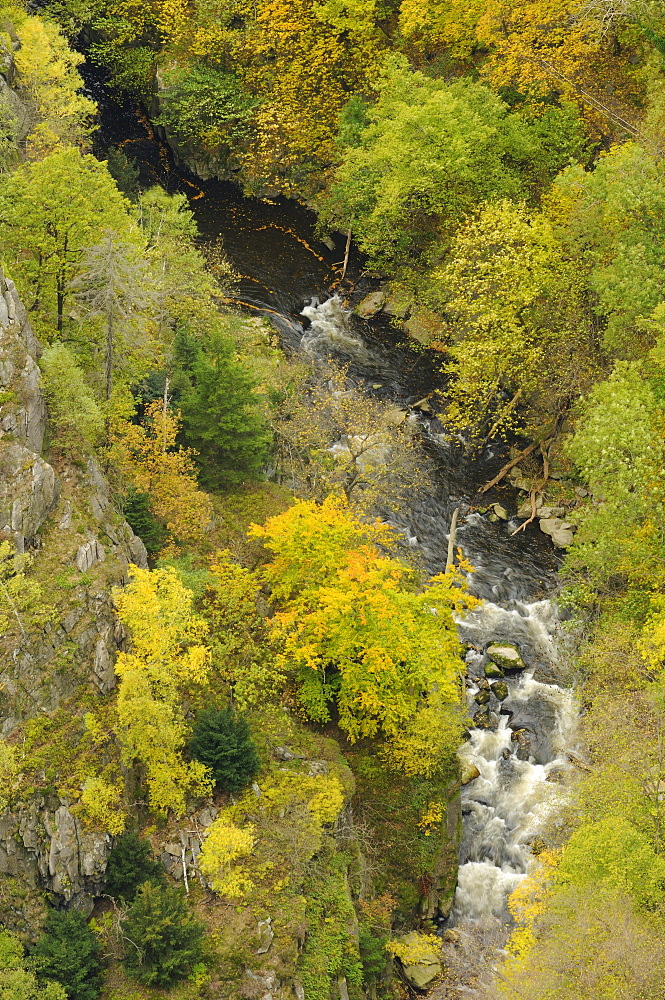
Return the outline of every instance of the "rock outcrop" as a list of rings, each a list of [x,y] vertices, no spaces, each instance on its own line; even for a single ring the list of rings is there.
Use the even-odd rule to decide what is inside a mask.
[[[147,567],[146,548],[113,506],[109,486],[96,461],[91,456],[85,469],[42,455],[48,414],[40,388],[39,346],[13,282],[0,271],[0,540],[10,540],[18,553],[30,553],[32,561],[27,573],[41,585],[43,599],[55,610],[54,620],[42,629],[18,636],[0,635],[0,735],[7,738],[28,719],[52,712],[82,693],[107,695],[115,686],[114,660],[126,637],[111,602],[111,587],[126,580],[130,563]],[[29,899],[31,889],[54,892],[67,904],[91,911],[93,897],[100,892],[111,838],[83,827],[66,799],[36,793],[28,802],[18,803],[0,817],[0,875],[23,886]],[[29,907],[27,902],[14,908],[18,929]]]
[[[107,835],[85,829],[70,809],[67,800],[37,796],[32,801],[0,815],[0,876],[19,879],[30,888],[46,889],[58,895],[67,903],[89,914],[92,910],[95,896],[103,892],[104,874],[112,840]]]

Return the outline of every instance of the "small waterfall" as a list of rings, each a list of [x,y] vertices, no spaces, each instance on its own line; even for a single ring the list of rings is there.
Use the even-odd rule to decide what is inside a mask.
[[[344,309],[342,301],[338,295],[334,295],[320,304],[315,298],[310,305],[303,307],[301,314],[310,321],[310,326],[302,336],[301,346],[311,359],[316,359],[334,352],[349,355],[357,359],[366,360],[369,355],[362,338],[355,334],[351,328],[349,311]]]

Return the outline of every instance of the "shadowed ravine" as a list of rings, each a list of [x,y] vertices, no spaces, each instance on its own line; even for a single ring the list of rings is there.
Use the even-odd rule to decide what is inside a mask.
[[[454,442],[447,440],[438,417],[413,410],[423,432],[423,445],[436,464],[435,485],[429,495],[416,495],[398,522],[411,547],[418,548],[431,574],[445,569],[449,525],[454,508],[460,509],[456,542],[475,569],[469,579],[471,590],[487,602],[460,624],[461,639],[469,645],[467,691],[471,715],[476,709],[477,678],[484,676],[484,648],[500,639],[518,644],[528,669],[507,677],[508,696],[501,702],[492,694],[489,704],[489,728],[472,729],[461,753],[480,773],[462,791],[464,826],[460,856],[459,887],[447,926],[456,926],[463,945],[467,939],[471,950],[484,938],[499,946],[509,921],[506,898],[527,870],[533,857],[530,846],[560,799],[560,775],[570,764],[564,751],[570,747],[578,711],[571,695],[557,686],[556,607],[547,597],[554,589],[558,560],[549,540],[533,526],[513,536],[518,520],[494,523],[473,509],[480,486],[492,478],[505,460],[506,447],[493,444],[473,460]],[[190,193],[202,241],[222,240],[224,250],[241,277],[234,301],[237,306],[270,317],[289,352],[303,351],[313,362],[332,356],[348,365],[349,376],[405,410],[442,385],[441,355],[404,344],[386,320],[360,321],[345,304],[338,278],[345,240],[338,235],[333,250],[316,237],[314,214],[293,202],[246,199],[231,183],[203,183],[174,169],[169,153],[148,124],[131,108],[121,108],[102,98],[103,120],[98,142],[101,148],[118,144],[141,164],[144,177]],[[508,486],[500,490],[501,503],[515,510],[515,495]],[[351,258],[350,278],[361,283],[361,260]],[[514,738],[517,729],[526,734],[527,742]]]

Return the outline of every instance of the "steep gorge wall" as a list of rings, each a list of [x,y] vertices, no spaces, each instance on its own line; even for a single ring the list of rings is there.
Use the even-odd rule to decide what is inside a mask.
[[[26,720],[76,704],[82,695],[107,695],[115,685],[113,661],[125,638],[111,603],[110,588],[126,580],[130,563],[147,566],[146,549],[112,504],[108,483],[92,456],[82,469],[42,454],[47,426],[47,411],[40,387],[39,346],[12,280],[0,272],[0,540],[11,540],[17,553],[31,555],[30,576],[39,581],[45,599],[55,608],[55,620],[42,630],[0,635],[0,731],[9,741]],[[39,792],[0,816],[0,874],[26,888],[47,889],[69,902],[90,910],[94,894],[99,893],[111,838],[85,829],[69,809],[71,803],[53,792]],[[20,905],[14,907],[18,929],[27,918]],[[9,883],[5,881],[0,891],[1,905]]]

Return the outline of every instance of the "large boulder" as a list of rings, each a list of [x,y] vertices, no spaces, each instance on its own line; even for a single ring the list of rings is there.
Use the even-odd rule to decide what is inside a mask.
[[[502,670],[521,670],[525,669],[526,665],[518,649],[515,645],[507,643],[492,643],[486,650],[486,654],[490,661]],[[496,676],[496,674],[488,674],[486,669],[487,676]]]
[[[539,521],[540,530],[551,538],[554,545],[558,548],[567,548],[573,543],[574,537],[574,525],[564,521],[557,517],[551,517],[549,518],[541,518]]]
[[[439,950],[429,944],[427,938],[416,931],[412,931],[400,938],[400,945],[418,957],[411,965],[406,959],[403,963],[404,975],[411,985],[423,990],[442,974],[443,969]]]

